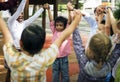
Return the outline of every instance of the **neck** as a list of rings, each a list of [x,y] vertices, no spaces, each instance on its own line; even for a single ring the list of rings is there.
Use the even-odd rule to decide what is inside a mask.
[[[27,55],[32,57],[33,55],[28,52],[24,50],[22,50],[23,53]]]

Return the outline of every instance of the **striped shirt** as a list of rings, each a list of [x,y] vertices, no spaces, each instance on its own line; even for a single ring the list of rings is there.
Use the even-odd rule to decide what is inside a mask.
[[[38,54],[36,54],[32,57],[27,55],[22,52],[17,51],[13,45],[12,43],[6,43],[3,48],[4,54],[5,59],[11,71],[11,82],[46,82],[46,71],[48,67],[49,66],[53,63],[57,56],[58,52],[58,47],[54,44],[53,44],[47,49],[43,51]]]

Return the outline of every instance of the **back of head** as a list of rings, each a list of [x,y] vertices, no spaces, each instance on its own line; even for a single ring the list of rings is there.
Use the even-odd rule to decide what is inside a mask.
[[[91,39],[89,45],[89,49],[93,52],[94,58],[93,59],[98,63],[102,61],[102,62],[106,61],[106,59],[109,53],[112,46],[111,40],[109,39],[110,38],[105,35],[106,34],[99,33],[97,34],[95,34]]]
[[[31,24],[31,25],[25,28],[21,36],[22,47],[21,45],[21,47],[26,51],[33,55],[39,52],[40,52],[40,51],[42,48],[44,44],[46,35],[45,30],[40,27],[40,26],[35,24]]]
[[[57,21],[58,22],[62,22],[64,25],[64,30],[66,28],[67,22],[68,21],[67,18],[66,18],[62,16],[58,16],[55,20],[55,25]]]

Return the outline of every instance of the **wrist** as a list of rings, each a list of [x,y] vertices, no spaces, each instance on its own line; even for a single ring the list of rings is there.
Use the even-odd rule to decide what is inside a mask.
[[[73,9],[69,9],[69,11],[74,11],[74,7]]]

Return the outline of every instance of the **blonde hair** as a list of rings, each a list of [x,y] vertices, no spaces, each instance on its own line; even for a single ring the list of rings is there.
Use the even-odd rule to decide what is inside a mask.
[[[91,39],[89,43],[89,48],[94,56],[93,58],[97,63],[104,62],[105,62],[108,55],[111,49],[112,45],[111,40],[110,41],[109,37],[102,33],[97,33],[99,34],[95,34]]]

